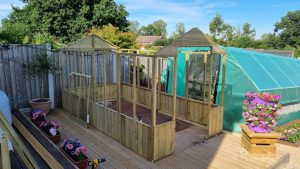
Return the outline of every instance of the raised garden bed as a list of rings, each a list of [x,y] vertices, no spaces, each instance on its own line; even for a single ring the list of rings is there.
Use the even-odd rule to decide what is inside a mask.
[[[283,138],[278,141],[279,143],[295,147],[300,147],[300,120],[294,120],[290,122],[281,126],[277,127],[275,130],[283,135]]]

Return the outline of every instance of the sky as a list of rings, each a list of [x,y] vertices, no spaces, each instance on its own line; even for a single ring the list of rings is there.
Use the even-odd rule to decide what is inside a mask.
[[[235,27],[242,27],[243,24],[247,22],[251,24],[256,30],[256,38],[259,38],[263,34],[273,32],[274,28],[274,24],[280,20],[282,16],[286,15],[288,11],[300,10],[300,0],[219,0],[115,0],[118,4],[122,4],[126,6],[126,9],[129,13],[128,20],[137,20],[140,24],[140,26],[145,26],[157,20],[162,19],[167,23],[167,31],[169,35],[175,30],[176,23],[184,23],[187,30],[196,27],[200,28],[204,33],[209,33],[209,23],[216,14],[220,14],[225,22]],[[0,0],[0,20],[8,16],[11,11],[11,4],[21,7],[25,6],[18,0]]]

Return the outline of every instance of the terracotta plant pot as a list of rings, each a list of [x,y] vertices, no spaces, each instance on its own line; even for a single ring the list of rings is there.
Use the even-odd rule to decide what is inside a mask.
[[[86,168],[88,165],[88,159],[85,155],[85,160],[84,160],[77,162],[74,161],[62,148],[61,146],[60,149],[73,163],[80,169],[86,169]]]
[[[51,102],[49,98],[38,98],[30,100],[30,102],[32,109],[40,109],[46,114],[48,114],[50,112]]]
[[[32,122],[39,128],[40,128],[40,126],[43,121],[39,122],[37,122],[31,118]]]
[[[55,144],[59,143],[61,135],[60,134],[60,133],[54,136],[50,136],[47,134],[41,129],[44,134]]]

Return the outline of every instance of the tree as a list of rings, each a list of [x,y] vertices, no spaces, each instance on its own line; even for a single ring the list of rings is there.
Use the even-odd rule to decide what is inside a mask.
[[[273,33],[269,33],[267,34],[263,34],[261,37],[262,46],[260,47],[264,48],[279,49],[284,47],[285,45],[281,42],[280,37]]]
[[[126,18],[128,14],[123,5],[118,5],[112,0],[62,0],[33,0],[27,2],[23,9],[17,7],[13,7],[13,11],[2,23],[4,29],[8,26],[16,24],[21,24],[26,26],[25,29],[26,31],[22,40],[26,35],[32,38],[34,34],[39,33],[43,34],[46,33],[54,37],[58,40],[65,43],[77,40],[79,38],[89,29],[94,25],[100,27],[109,24],[109,23],[121,30],[126,30],[129,24]]]
[[[209,24],[209,29],[210,33],[215,41],[218,39],[220,38],[218,37],[222,34],[224,27],[224,22],[220,14],[217,14]]]
[[[136,44],[135,41],[138,35],[131,32],[123,32],[118,29],[119,28],[112,26],[114,25],[109,24],[109,25],[104,26],[101,28],[97,27],[93,27],[87,34],[94,34],[116,45],[121,48],[125,48],[127,49],[132,48],[136,48]]]
[[[175,32],[173,32],[170,38],[170,39],[174,40],[179,38],[180,37],[186,33],[184,32],[186,32],[184,23],[177,23],[176,26],[176,28]]]
[[[167,36],[167,32],[166,29],[167,23],[162,20],[158,20],[154,22],[153,23],[146,26],[142,26],[139,30],[139,32],[138,30],[139,35],[148,36],[163,36],[165,38]]]
[[[299,46],[300,46],[300,10],[295,10],[297,11],[292,11],[287,13],[287,15],[282,17],[280,21],[275,24],[275,28],[274,31],[278,34],[280,38],[284,43],[293,47],[296,48]]]
[[[251,24],[247,23],[245,23],[244,25],[243,23],[242,32],[241,36],[251,38],[251,39],[255,37],[256,33],[256,31],[253,27],[253,29],[251,29]]]
[[[224,23],[223,19],[222,19],[221,15],[217,14],[210,23],[209,26],[210,33],[213,39],[213,40],[222,45],[227,45],[233,40],[234,36],[236,36],[235,32],[235,28],[228,24]]]
[[[129,21],[129,23],[128,30],[136,34],[138,34],[139,26],[140,25],[138,21]]]
[[[153,26],[158,30],[159,30],[161,36],[163,36],[165,38],[167,36],[167,32],[166,27],[167,27],[167,23],[162,20],[158,20],[154,22],[153,21]]]

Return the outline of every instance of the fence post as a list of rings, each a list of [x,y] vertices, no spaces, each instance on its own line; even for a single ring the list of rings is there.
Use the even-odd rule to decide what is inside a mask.
[[[48,75],[48,84],[49,96],[51,104],[51,109],[54,109],[55,107],[55,101],[54,94],[55,90],[54,85],[55,87],[54,83],[54,79],[53,74],[49,72]],[[52,57],[54,57],[54,56],[51,50],[51,44],[47,43],[48,44],[45,44],[47,56],[53,58],[51,59],[56,59]]]

